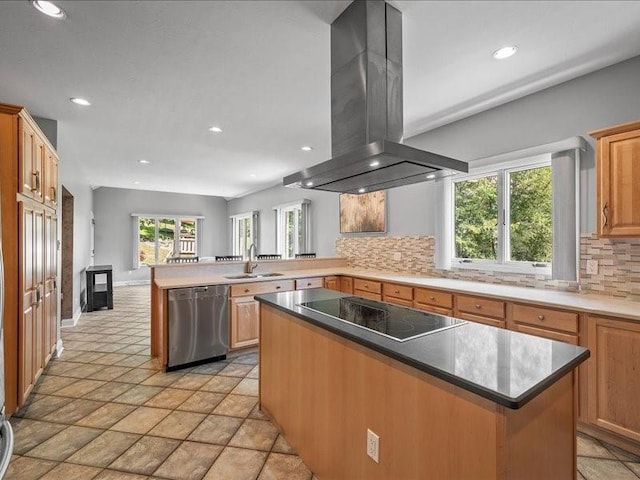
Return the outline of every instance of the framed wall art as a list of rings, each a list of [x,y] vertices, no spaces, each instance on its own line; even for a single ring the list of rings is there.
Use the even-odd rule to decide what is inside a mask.
[[[379,191],[361,194],[340,194],[339,202],[340,204],[340,233],[386,233],[386,191]]]

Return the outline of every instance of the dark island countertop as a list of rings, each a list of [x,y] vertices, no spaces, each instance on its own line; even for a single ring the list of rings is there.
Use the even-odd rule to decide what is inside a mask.
[[[326,289],[311,289],[256,295],[256,300],[397,360],[497,403],[513,409],[521,407],[588,358],[590,354],[589,350],[583,347],[471,322],[402,342],[387,337],[368,329],[298,306],[302,302],[353,296]],[[413,310],[406,307],[408,315]]]

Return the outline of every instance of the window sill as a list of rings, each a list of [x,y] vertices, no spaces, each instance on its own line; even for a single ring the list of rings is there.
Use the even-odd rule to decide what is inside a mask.
[[[522,274],[552,276],[552,269],[551,265],[543,267],[535,267],[530,264],[532,263],[518,263],[514,262],[505,264],[490,262],[476,262],[462,263],[457,259],[453,259],[451,265],[451,269],[465,270],[488,271]]]

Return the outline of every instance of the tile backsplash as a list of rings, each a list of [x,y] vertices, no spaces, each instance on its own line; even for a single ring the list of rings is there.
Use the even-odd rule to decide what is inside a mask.
[[[399,273],[427,275],[489,283],[594,293],[627,298],[640,299],[640,239],[600,239],[594,234],[582,234],[580,245],[580,282],[552,280],[548,275],[521,274],[463,269],[439,270],[435,268],[434,257],[436,240],[434,236],[421,235],[405,236],[346,237],[338,238],[336,242],[336,252],[338,256],[346,258],[350,266],[363,269],[382,270]],[[586,261],[591,259],[598,260],[599,270],[597,275],[586,275]],[[400,258],[393,256],[400,252]]]

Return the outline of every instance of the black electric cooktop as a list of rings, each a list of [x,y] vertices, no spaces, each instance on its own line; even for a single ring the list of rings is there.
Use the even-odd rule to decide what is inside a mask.
[[[424,335],[467,323],[465,321],[449,317],[397,306],[364,298],[352,296],[325,300],[312,301],[298,304],[300,306],[376,332],[399,341],[406,341]]]

